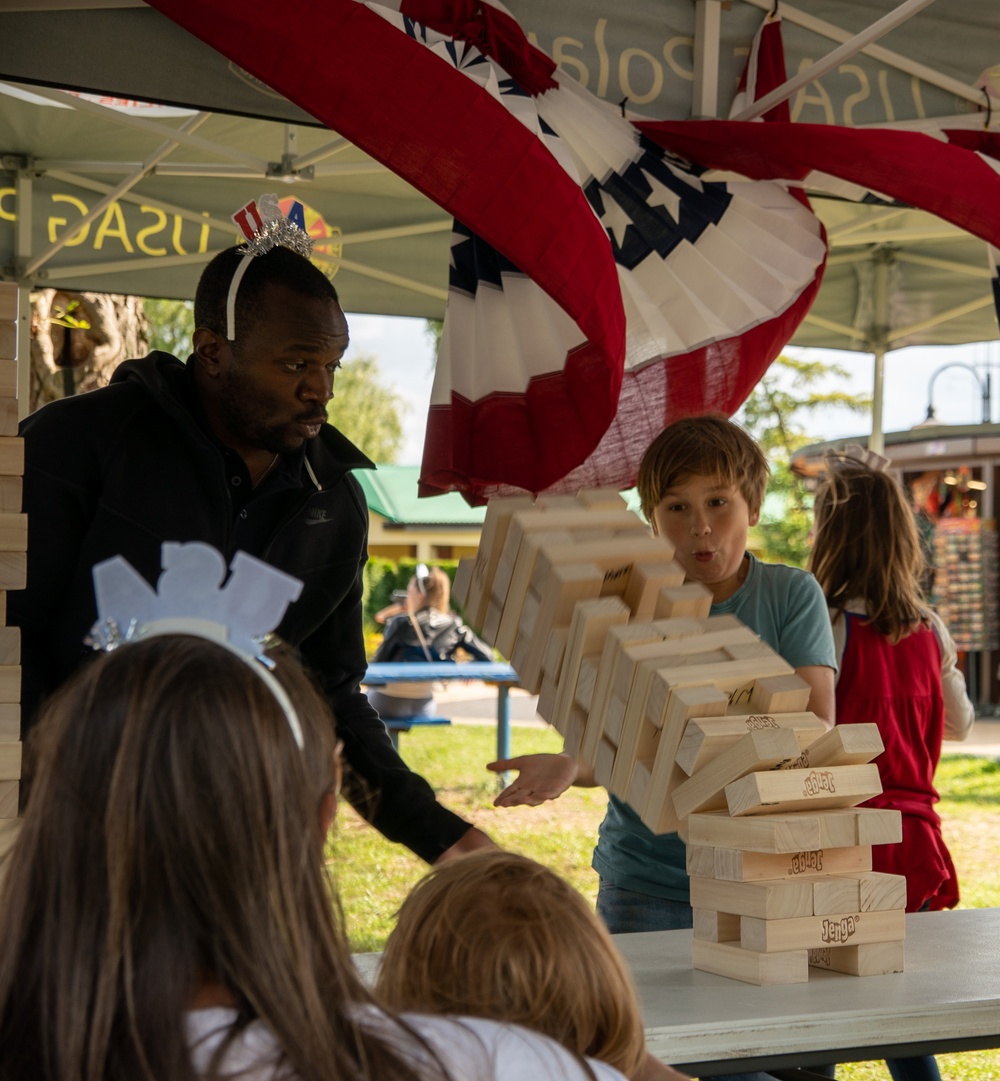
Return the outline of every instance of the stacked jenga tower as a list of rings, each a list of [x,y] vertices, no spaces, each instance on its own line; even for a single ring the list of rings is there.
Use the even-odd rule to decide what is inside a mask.
[[[760,985],[807,981],[809,965],[862,976],[903,970],[905,879],[872,871],[871,846],[901,840],[900,813],[856,807],[882,790],[874,758],[884,749],[875,724],[832,729],[806,710],[810,688],[780,656],[733,616],[709,616],[712,595],[698,583],[686,583],[668,542],[653,537],[615,491],[591,490],[574,497],[496,499],[489,504],[477,557],[461,561],[454,592],[470,624],[512,661],[524,688],[539,696],[537,711],[564,736],[567,750],[594,767],[596,781],[630,804],[653,832],[679,831],[686,836],[694,922],[694,967]]]
[[[17,816],[19,779],[21,774],[20,710],[20,629],[6,626],[6,591],[25,588],[27,532],[26,516],[20,512],[24,455],[22,440],[17,437],[18,415],[17,392],[17,324],[18,288],[10,283],[0,283],[0,820]]]

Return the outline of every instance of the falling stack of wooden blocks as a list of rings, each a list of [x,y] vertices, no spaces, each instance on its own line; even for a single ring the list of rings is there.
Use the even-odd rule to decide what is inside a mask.
[[[756,984],[804,982],[811,966],[860,976],[903,970],[905,878],[872,872],[871,846],[901,840],[900,812],[856,807],[882,790],[874,759],[884,749],[875,724],[828,729],[806,709],[810,688],[783,659],[733,616],[710,616],[711,594],[685,578],[668,542],[653,537],[616,491],[592,490],[573,496],[495,499],[489,505],[477,556],[460,563],[453,593],[471,626],[511,660],[523,687],[538,697],[538,712],[564,736],[567,751],[594,768],[597,782],[628,803],[653,832],[686,831],[694,924],[694,967]]]
[[[22,440],[17,437],[18,417],[17,388],[17,335],[18,289],[11,283],[0,283],[0,819],[17,817],[18,787],[21,774],[20,704],[20,628],[6,626],[6,591],[25,588],[27,533],[26,515],[20,513],[24,456]]]

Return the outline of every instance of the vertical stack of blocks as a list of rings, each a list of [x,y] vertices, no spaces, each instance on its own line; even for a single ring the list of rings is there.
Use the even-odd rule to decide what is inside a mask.
[[[22,440],[17,437],[18,415],[17,390],[17,339],[18,289],[14,284],[0,282],[0,820],[17,816],[19,779],[21,774],[20,710],[21,671],[20,666],[20,630],[6,625],[6,591],[25,588],[27,536],[26,515],[20,513],[24,456]]]
[[[616,491],[600,489],[572,496],[503,498],[490,501],[476,558],[461,561],[453,593],[469,624],[513,662],[523,688],[538,696],[538,713],[564,736],[567,751],[593,767],[598,783],[630,804],[654,833],[679,830],[686,839],[694,920],[693,967],[755,984],[805,982],[810,966],[857,975],[885,974],[903,969],[905,878],[872,872],[872,846],[901,840],[900,812],[857,807],[882,790],[874,760],[884,747],[874,723],[827,730],[821,719],[806,711],[810,689],[783,659],[733,616],[710,616],[711,594],[698,583],[686,583],[668,542],[653,537]]]

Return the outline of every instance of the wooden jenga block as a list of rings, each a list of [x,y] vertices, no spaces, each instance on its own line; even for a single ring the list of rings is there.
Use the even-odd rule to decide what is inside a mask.
[[[581,505],[576,495],[570,493],[540,494],[535,500],[532,510],[549,512],[554,511],[579,510]]]
[[[489,607],[496,604],[501,611],[494,644],[506,657],[511,655],[520,620],[521,611],[530,581],[530,572],[533,567],[539,546],[547,539],[571,541],[569,532],[542,528],[548,521],[551,515],[538,512],[519,512],[514,515],[494,577]],[[512,523],[520,518],[529,524],[536,521],[541,524],[536,531],[514,535]]]
[[[877,767],[873,764],[806,770],[788,770],[751,774],[727,785],[724,791],[731,816],[760,815],[778,811],[786,812],[811,809],[852,807],[881,793],[882,789]]]
[[[23,439],[19,437],[0,437],[0,475],[9,476],[23,476],[24,470],[24,454]]]
[[[20,737],[20,705],[16,703],[0,703],[0,741],[17,741]]]
[[[614,488],[591,488],[580,490],[575,497],[578,503],[592,510],[619,510],[623,508],[627,509],[627,505],[621,494]]]
[[[525,663],[525,673],[517,669],[523,685],[530,688],[537,685],[541,662],[552,629],[556,627],[571,627],[574,613],[580,603],[599,599],[604,576],[599,567],[591,562],[565,564],[554,567],[543,588],[534,628],[528,643],[528,657]],[[567,636],[567,647],[569,643],[569,630]]]
[[[19,409],[16,397],[0,397],[0,437],[12,437],[17,436],[19,420]]]
[[[622,734],[625,712],[627,703],[621,700],[613,691],[606,706],[603,733],[603,737],[608,739],[617,746],[620,742]]]
[[[581,754],[583,761],[593,762],[598,741],[603,736],[608,705],[612,692],[613,678],[621,651],[628,646],[659,641],[664,639],[704,633],[706,620],[678,619],[643,624],[631,622],[621,626],[611,628],[603,648],[595,682]],[[739,626],[738,621],[729,617],[718,617],[727,621],[723,627]]]
[[[3,626],[0,630],[0,665],[20,665],[20,628]]]
[[[18,316],[18,286],[12,282],[0,282],[0,320],[7,321],[15,321]]]
[[[0,590],[0,625],[6,625],[6,618],[7,596],[6,590]]]
[[[873,845],[899,843],[902,839],[901,813],[896,810],[876,808],[858,808],[856,812],[856,843],[862,845]]]
[[[783,768],[817,768],[868,763],[884,751],[884,746],[877,725],[870,723],[837,726],[821,735],[804,749],[799,757]]]
[[[479,632],[483,628],[495,572],[499,562],[510,520],[515,511],[530,509],[533,504],[531,497],[496,498],[489,500],[465,602],[465,621]]]
[[[741,946],[746,949],[770,953],[801,949],[807,950],[829,946],[858,945],[863,943],[901,940],[905,938],[905,913],[903,909],[894,911],[854,912],[773,920],[745,916],[741,917]]]
[[[560,677],[552,725],[561,731],[575,699],[576,686],[583,657],[600,649],[611,627],[627,623],[630,616],[629,606],[617,595],[591,600],[582,601],[574,607],[570,623],[565,656]]]
[[[658,730],[653,730],[648,741],[634,760],[631,772],[629,777],[627,790],[624,794],[625,801],[634,809],[642,809],[650,788],[658,743],[660,734]]]
[[[564,752],[578,758],[586,724],[586,713],[575,705],[571,709],[566,721],[566,728],[564,734]]]
[[[740,919],[738,915],[719,912],[717,910],[693,908],[693,938],[706,941],[739,943],[740,933]]]
[[[792,673],[779,676],[766,677],[756,683],[749,705],[752,712],[760,714],[774,714],[807,711],[811,691],[809,685],[799,677]]]
[[[503,610],[502,604],[491,596],[486,607],[485,615],[481,629],[481,637],[489,644],[495,647],[496,639]]]
[[[22,513],[0,513],[0,551],[7,552],[23,552],[27,550],[27,515]]]
[[[871,871],[859,875],[859,910],[864,911],[879,911],[906,908],[906,880],[903,876]]]
[[[689,877],[696,877],[711,878],[715,877],[715,849],[709,846],[691,845],[685,845],[686,870]]]
[[[855,846],[788,853],[764,853],[717,847],[711,849],[699,847],[699,851],[712,851],[714,855],[714,877],[734,881],[753,881],[765,879],[801,878],[806,879],[835,874],[866,871],[872,869],[872,846]]]
[[[543,674],[536,704],[536,712],[545,720],[550,723],[556,697],[557,689],[556,678]]]
[[[476,562],[475,557],[462,557],[459,561],[451,589],[451,600],[465,612],[466,612],[468,594],[471,583],[473,571]]]
[[[28,582],[28,566],[27,553],[23,551],[0,551],[0,589],[24,589]]]
[[[812,887],[813,915],[824,915],[833,913],[854,912],[862,911],[860,900],[860,887],[859,876],[847,874],[843,875],[827,875],[806,881]]]
[[[0,669],[0,703],[19,703],[21,687],[21,669],[19,665],[2,665]]]
[[[629,606],[633,620],[645,622],[654,618],[660,591],[664,588],[683,585],[684,571],[676,562],[644,562],[634,564],[624,595],[625,603]]]
[[[16,322],[1,320],[0,325],[0,387],[6,387],[10,378],[5,368],[6,364],[14,367],[14,385],[12,390],[4,389],[2,396],[16,396],[17,327]]]
[[[788,951],[784,953],[760,953],[730,943],[720,942],[709,942],[694,938],[692,956],[693,968],[760,986],[770,986],[808,982],[808,955],[806,950]]]
[[[686,774],[692,775],[718,755],[725,751],[750,731],[784,728],[793,731],[801,751],[828,730],[823,721],[810,712],[772,715],[745,715],[694,719],[686,728],[678,748],[677,763]]]
[[[18,813],[19,783],[15,781],[0,782],[0,819],[11,819],[16,818]]]
[[[580,669],[574,693],[574,702],[583,710],[585,715],[589,714],[595,686],[598,666],[600,662],[600,653],[594,653],[581,659]]]
[[[571,543],[546,543],[540,546],[529,583],[540,592],[552,569],[562,563],[591,561],[599,565],[604,573],[604,584],[602,595],[624,595],[636,563],[659,563],[672,567],[672,549],[657,539],[631,528],[613,533],[604,532],[592,541],[585,541],[576,533],[571,534]]]
[[[693,717],[722,714],[728,703],[727,695],[712,685],[676,689],[671,693],[660,718],[659,740],[645,799],[641,807],[636,808],[644,824],[656,834],[676,830],[679,824],[669,792],[682,776],[675,762],[677,743],[689,719]]]
[[[872,843],[859,840],[859,824],[870,811],[854,808],[842,811],[814,811],[731,818],[727,812],[707,812],[690,816],[688,820],[688,843],[753,852],[790,854]]]
[[[617,749],[615,745],[602,736],[596,750],[594,765],[594,773],[597,784],[609,789]]]
[[[568,637],[568,627],[554,627],[550,632],[542,657],[542,673],[551,677],[553,681],[557,681],[559,677]]]
[[[682,585],[666,587],[660,591],[656,601],[655,614],[657,619],[685,617],[702,618],[709,617],[713,595],[699,583],[693,582]]]
[[[19,476],[8,476],[0,475],[0,512],[16,512],[21,510],[22,504],[23,478]]]
[[[723,809],[726,805],[725,786],[751,772],[773,769],[799,756],[799,745],[794,732],[789,729],[776,728],[748,732],[733,745],[710,761],[699,771],[674,788],[672,796],[677,816],[682,819],[697,811]]]
[[[22,744],[18,741],[0,742],[0,781],[18,780],[21,775],[22,751]]]
[[[885,975],[904,971],[905,950],[903,941],[884,941],[851,946],[827,947],[808,950],[809,966],[857,976]]]
[[[811,916],[813,912],[813,884],[806,881],[781,881],[735,882],[710,878],[692,878],[690,882],[692,907],[710,909],[743,916],[753,916],[769,920],[783,920],[795,917]]]

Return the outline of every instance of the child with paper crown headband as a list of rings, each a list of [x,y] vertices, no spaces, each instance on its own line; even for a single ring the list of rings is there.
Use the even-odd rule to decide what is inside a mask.
[[[907,912],[954,907],[959,898],[957,876],[933,805],[939,800],[933,782],[943,738],[966,739],[975,716],[956,662],[956,648],[942,620],[927,606],[919,586],[925,562],[913,512],[900,485],[885,469],[889,461],[848,451],[828,456],[826,476],[816,495],[814,541],[809,563],[829,603],[839,664],[836,688],[837,724],[876,723],[886,750],[875,759],[884,791],[864,805],[902,811],[902,843],[872,847],[872,869],[904,876],[907,882]],[[894,1081],[941,1081],[934,1057],[886,1061]]]
[[[83,667],[49,700],[39,721],[36,786],[18,837],[4,861],[0,908],[0,1077],[7,1081],[176,1081],[237,1076],[255,1081],[518,1081],[525,1077],[623,1081],[618,1072],[596,1061],[588,1068],[558,1045],[526,1030],[479,1020],[394,1015],[376,1005],[354,969],[324,855],[324,838],[338,798],[338,751],[326,702],[291,656],[279,655],[273,676],[284,692],[283,700],[257,671],[260,661],[216,639],[197,636],[212,614],[201,611],[197,620],[169,617],[188,632],[130,636],[128,621],[111,637],[115,648]]]
[[[646,1053],[641,1015],[630,976],[609,935],[580,894],[554,872],[526,857],[504,851],[484,851],[443,865],[426,875],[404,901],[382,957],[376,990],[380,1000],[394,1010],[419,1010],[442,1015],[465,1014],[517,1023],[552,1037],[574,1052],[606,1062],[632,1078],[684,1081],[686,1077]]]

